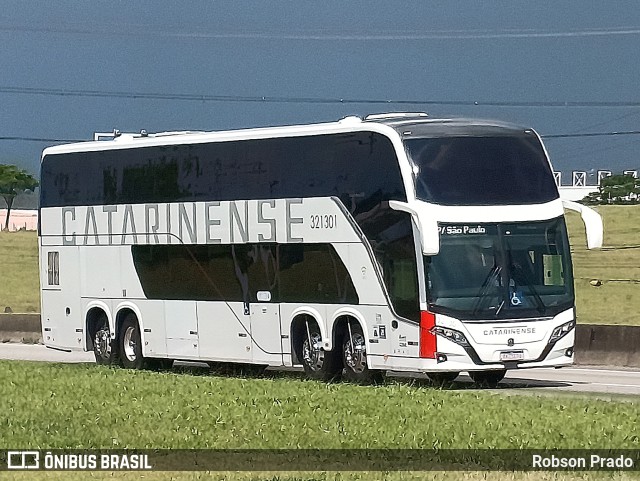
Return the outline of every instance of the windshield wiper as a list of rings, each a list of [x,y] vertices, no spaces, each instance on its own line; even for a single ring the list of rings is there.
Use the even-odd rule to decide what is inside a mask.
[[[473,316],[476,316],[479,312],[484,306],[486,299],[492,297],[487,295],[490,287],[498,277],[502,270],[502,266],[495,264],[488,273],[481,287],[476,296],[477,298],[472,311]]]

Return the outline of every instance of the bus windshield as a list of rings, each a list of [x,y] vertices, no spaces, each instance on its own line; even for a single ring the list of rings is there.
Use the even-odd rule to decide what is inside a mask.
[[[440,253],[435,256],[425,256],[425,273],[427,280],[429,309],[435,311],[465,320],[487,320],[532,317],[549,317],[573,306],[574,300],[573,281],[569,245],[563,216],[549,221],[520,223],[482,224],[439,224],[441,244]]]
[[[552,171],[543,148],[537,136],[531,130],[515,134],[490,136],[421,138],[405,140],[405,148],[413,166],[416,197],[421,200],[444,205],[505,205],[545,203],[558,198],[558,193]]]

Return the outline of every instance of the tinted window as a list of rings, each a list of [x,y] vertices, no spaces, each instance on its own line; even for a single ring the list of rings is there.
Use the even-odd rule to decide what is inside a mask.
[[[305,302],[358,304],[358,298],[349,273],[331,245],[325,244],[284,244],[278,246],[280,270],[279,277],[279,302]]]
[[[417,198],[439,204],[452,205],[530,204],[547,202],[558,198],[558,192],[552,172],[541,144],[535,135],[524,133],[520,135],[483,137],[449,137],[407,140],[405,144],[409,155],[417,168],[417,173],[414,178]]]
[[[243,301],[242,287],[235,273],[235,268],[230,246],[208,245],[133,245],[132,250],[134,264],[146,297],[150,299],[183,300],[214,300]]]
[[[257,302],[257,291],[270,291],[274,302],[344,303],[358,304],[358,296],[345,266],[331,245],[315,244],[278,245],[272,244],[235,244],[231,245],[133,245],[132,250],[134,264],[146,297],[150,299],[228,301]]]
[[[41,177],[41,207],[83,205],[248,199],[265,199],[324,196],[338,196],[353,214],[367,209],[384,199],[406,200],[396,155],[390,140],[378,133],[360,132],[355,133],[200,144],[192,144],[48,155],[43,159]]]
[[[412,320],[419,321],[419,296],[417,270],[416,251],[412,229],[411,214],[392,210],[386,206],[381,206],[374,215],[369,216],[366,221],[362,221],[362,227],[370,241],[377,260],[383,272],[383,279],[395,311],[399,315]]]
[[[569,246],[564,219],[561,217],[550,221],[509,224],[441,224],[441,247],[438,255],[425,258],[425,269],[428,287],[428,299],[431,311],[449,314],[462,319],[500,319],[555,315],[571,307],[574,302],[573,281]]]

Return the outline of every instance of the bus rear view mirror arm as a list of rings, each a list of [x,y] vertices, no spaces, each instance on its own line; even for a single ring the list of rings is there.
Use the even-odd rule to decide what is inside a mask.
[[[440,246],[438,224],[435,219],[421,215],[407,203],[404,202],[391,200],[389,201],[389,205],[392,209],[409,213],[411,214],[419,230],[422,251],[424,255],[438,255]]]
[[[594,249],[601,248],[603,243],[603,224],[601,216],[593,209],[579,203],[563,199],[562,202],[564,208],[580,213],[582,219],[585,225],[587,244],[588,249]]]

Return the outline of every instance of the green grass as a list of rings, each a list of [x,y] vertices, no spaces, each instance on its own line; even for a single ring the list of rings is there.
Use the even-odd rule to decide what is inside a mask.
[[[284,374],[263,378],[247,378],[212,375],[203,370],[158,373],[117,369],[93,365],[68,365],[4,361],[0,365],[0,384],[3,388],[0,404],[0,446],[20,449],[87,448],[253,448],[469,448],[488,449],[597,448],[640,449],[640,437],[636,423],[639,404],[635,402],[609,402],[575,398],[558,399],[530,396],[512,396],[500,391],[442,390],[416,384],[394,382],[378,387],[315,382]],[[282,475],[270,473],[217,473],[214,479],[306,480],[381,479],[500,480],[637,479],[636,473],[617,475],[611,473],[565,474],[547,473],[467,473],[408,473],[293,473]],[[94,473],[90,477],[85,473],[38,473],[43,479],[55,474],[61,479],[133,479],[134,474]],[[206,473],[143,473],[146,480],[175,479],[212,479]],[[10,472],[0,479],[34,479],[25,475],[21,478]]]
[[[329,384],[301,379],[297,376],[279,374],[272,377],[254,378],[209,375],[207,371],[165,372],[133,371],[102,366],[3,361],[0,365],[0,384],[4,388],[0,400],[0,429],[2,445],[18,448],[325,448],[515,448],[609,448],[640,449],[640,433],[637,426],[638,402],[609,402],[590,399],[568,398],[560,400],[533,396],[513,396],[500,391],[443,390],[396,381],[382,386],[361,386],[344,383]]]
[[[35,232],[19,231],[17,232],[0,232],[0,278],[2,282],[0,289],[0,312],[4,312],[5,308],[9,307],[15,312],[39,312],[40,308],[39,294],[38,261],[38,249],[37,236]]]
[[[640,249],[606,249],[599,251],[587,251],[583,225],[578,215],[567,212],[573,255],[577,307],[579,323],[633,325],[640,325]],[[1,232],[0,237],[0,274],[4,280],[0,295],[0,312],[8,305],[16,312],[37,312],[39,308],[39,289],[37,255],[37,238],[35,232],[21,232],[13,233]],[[640,245],[640,206],[599,206],[595,208],[603,215],[605,231],[604,246],[621,246]],[[589,282],[595,279],[601,280],[602,285],[594,288]]]
[[[640,325],[640,248],[630,249],[618,249],[624,246],[640,246],[640,206],[597,206],[596,210],[603,216],[605,236],[603,250],[587,250],[583,224],[578,215],[570,213],[567,215],[573,259],[578,317],[580,323],[601,324]],[[598,279],[603,284],[596,288],[589,282]]]

